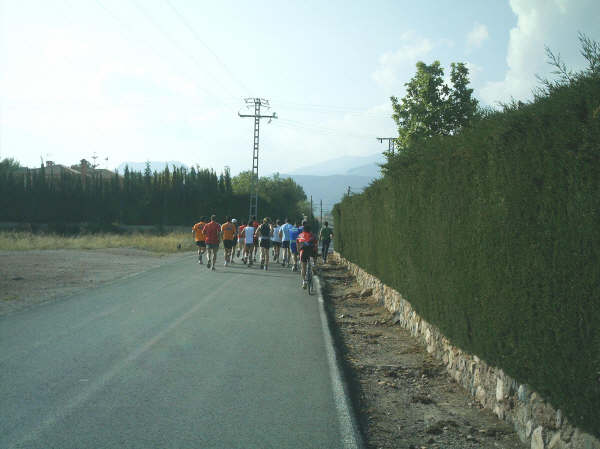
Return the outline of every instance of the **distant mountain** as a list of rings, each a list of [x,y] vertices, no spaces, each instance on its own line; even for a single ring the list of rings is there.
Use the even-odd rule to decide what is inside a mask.
[[[322,199],[324,211],[330,211],[335,203],[339,202],[348,191],[349,186],[352,193],[358,193],[368,186],[375,177],[351,175],[335,175],[325,176],[303,175],[294,175],[280,174],[282,178],[290,177],[299,185],[303,188],[309,201],[312,194],[315,216],[320,212],[320,202]]]
[[[151,170],[153,172],[155,171],[160,172],[164,171],[165,167],[167,166],[171,169],[174,164],[177,168],[182,166],[187,168],[187,165],[181,162],[177,161],[149,161]],[[130,171],[144,172],[146,167],[146,162],[123,162],[116,168],[121,175],[124,172],[125,166],[128,166]]]
[[[316,164],[299,168],[291,172],[292,175],[316,175],[320,176],[337,175],[348,175],[371,176],[380,177],[378,165],[376,164],[385,162],[385,157],[381,152],[367,156],[344,156]]]
[[[371,164],[362,165],[351,169],[346,172],[347,175],[351,175],[366,176],[373,178],[377,178],[381,177],[381,170],[380,163],[369,163]]]

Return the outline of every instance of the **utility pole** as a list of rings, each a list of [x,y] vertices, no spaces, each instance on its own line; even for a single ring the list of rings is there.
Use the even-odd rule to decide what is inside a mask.
[[[313,208],[313,198],[311,194],[310,201],[310,218],[308,218],[312,221],[314,219]]]
[[[320,203],[320,227],[322,227],[323,219],[323,203],[321,198]]]
[[[351,193],[351,186],[348,186],[347,191],[347,196],[349,197]]]
[[[246,98],[244,103],[250,108],[254,104],[254,114],[241,114],[238,112],[239,117],[254,117],[254,123],[253,152],[250,195],[249,220],[254,216],[258,217],[258,197],[257,193],[258,185],[258,172],[259,150],[259,127],[261,118],[269,118],[269,121],[274,118],[278,118],[276,112],[271,115],[261,115],[260,113],[261,105],[269,109],[269,101],[261,98]]]
[[[388,141],[388,152],[391,154],[393,154],[395,150],[395,143],[397,138],[391,137],[383,138],[379,137],[375,138],[381,143],[383,143],[383,141]]]

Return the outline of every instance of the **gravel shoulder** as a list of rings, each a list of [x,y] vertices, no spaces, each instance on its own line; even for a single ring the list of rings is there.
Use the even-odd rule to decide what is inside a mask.
[[[0,251],[0,316],[20,311],[51,300],[69,295],[160,266],[190,255],[190,253],[163,254],[128,248],[115,248],[98,250],[53,250],[19,251]]]
[[[321,266],[323,293],[353,395],[353,401],[368,448],[408,448],[412,449],[435,448],[504,448],[509,449],[526,448],[510,425],[500,420],[489,411],[481,409],[463,388],[457,384],[447,375],[443,365],[429,355],[424,347],[406,331],[394,322],[393,316],[370,295],[362,291],[351,274],[343,266],[332,263]]]

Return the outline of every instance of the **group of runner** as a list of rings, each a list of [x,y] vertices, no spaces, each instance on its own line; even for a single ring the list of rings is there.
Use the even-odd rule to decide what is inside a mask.
[[[268,270],[271,254],[275,263],[291,267],[292,271],[297,271],[300,263],[303,279],[309,257],[316,258],[318,254],[318,242],[321,241],[323,262],[326,261],[333,232],[326,221],[318,236],[311,232],[310,224],[305,221],[297,221],[293,223],[288,217],[283,221],[277,219],[273,222],[266,216],[260,224],[254,217],[239,224],[235,218],[227,217],[222,225],[216,221],[216,215],[212,215],[209,221],[206,216],[193,226],[192,230],[198,249],[198,264],[203,264],[203,255],[207,253],[207,268],[215,271],[219,244],[222,239],[225,253],[225,266],[235,263],[234,258],[238,258],[250,268],[259,259],[261,269]]]

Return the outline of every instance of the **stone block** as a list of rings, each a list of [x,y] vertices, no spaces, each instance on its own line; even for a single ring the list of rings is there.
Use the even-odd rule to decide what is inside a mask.
[[[543,426],[539,426],[533,431],[531,441],[531,449],[544,449],[545,447],[544,441],[543,438]]]

